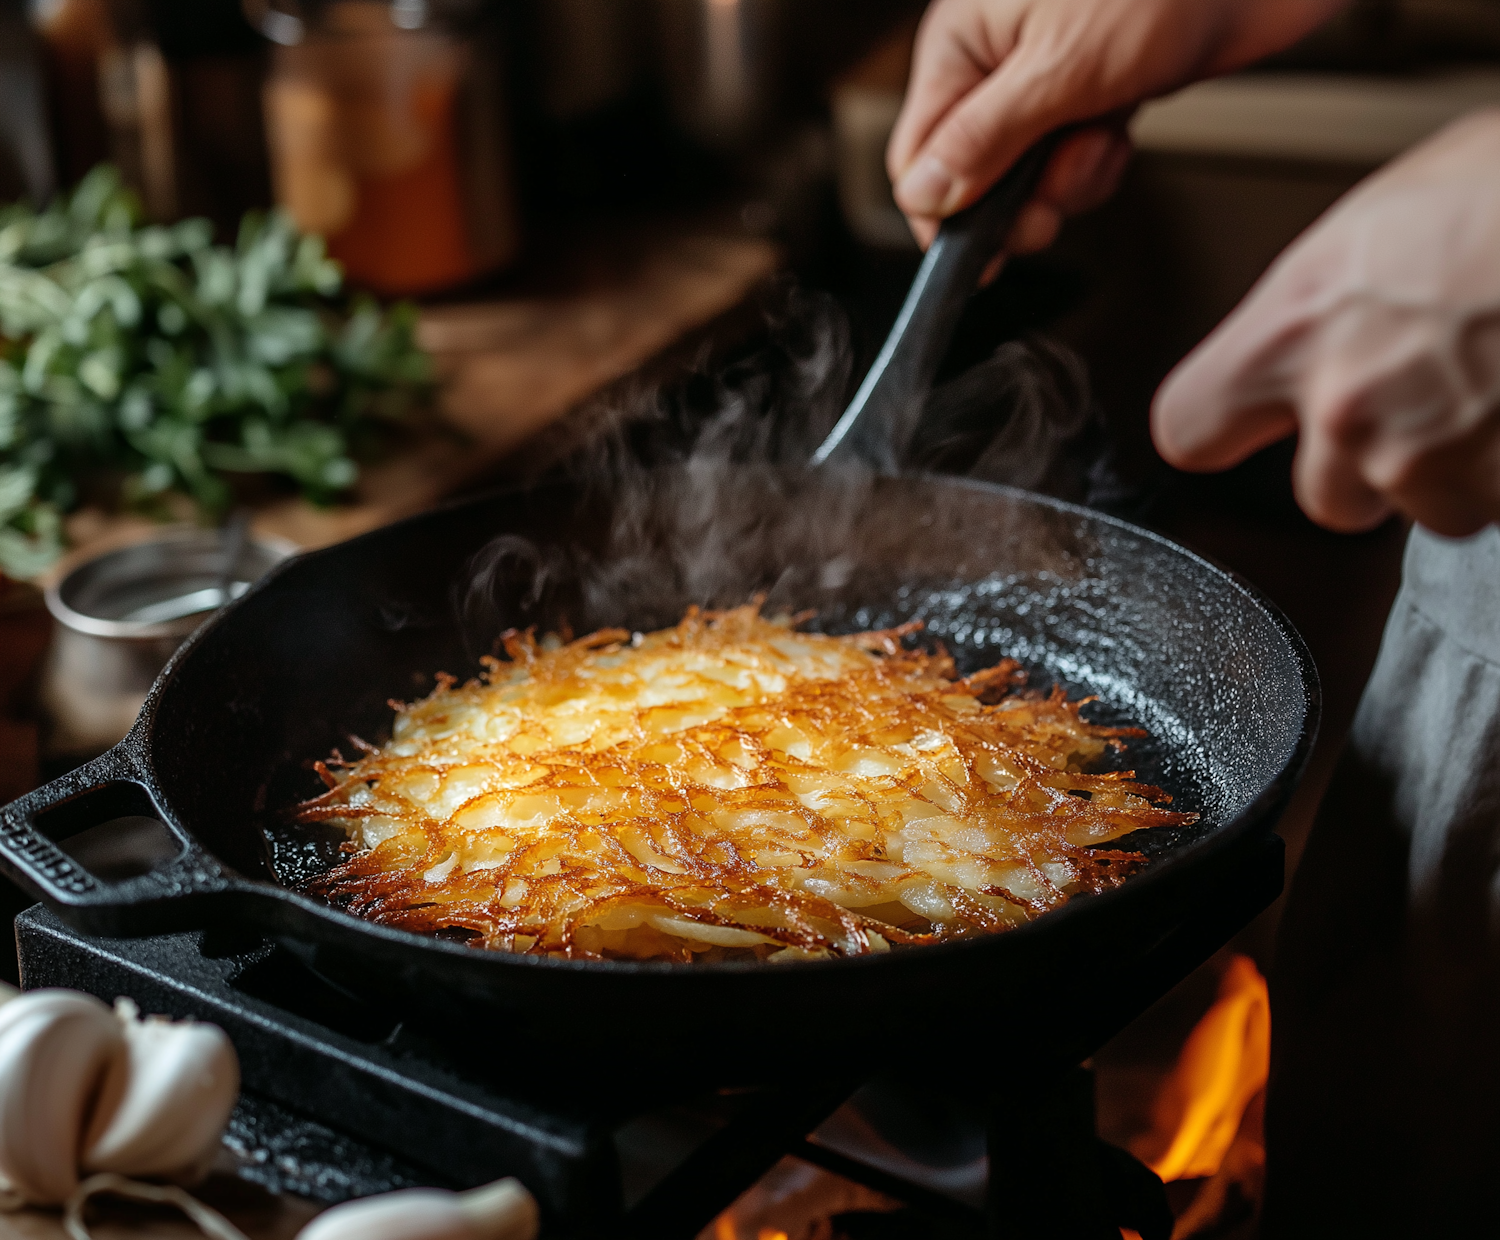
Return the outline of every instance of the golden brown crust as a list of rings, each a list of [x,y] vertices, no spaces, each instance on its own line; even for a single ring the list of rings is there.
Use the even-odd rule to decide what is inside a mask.
[[[592,958],[725,959],[859,954],[1017,925],[1079,893],[1113,887],[1142,861],[1138,855],[1094,847],[1140,828],[1187,823],[1195,817],[1163,808],[1169,797],[1123,773],[1083,773],[1079,768],[1136,731],[1089,725],[1059,688],[1046,695],[1022,693],[1023,674],[1011,659],[960,680],[948,654],[906,650],[900,640],[913,627],[841,637],[799,632],[748,607],[717,613],[691,611],[677,627],[646,636],[607,629],[566,644],[513,632],[503,638],[509,661],[490,660],[486,677],[460,686],[449,676],[423,701],[400,707],[392,742],[351,763],[317,763],[328,790],[298,807],[299,821],[335,821],[350,831],[349,859],[309,884],[309,890],[362,917],[501,950]]]

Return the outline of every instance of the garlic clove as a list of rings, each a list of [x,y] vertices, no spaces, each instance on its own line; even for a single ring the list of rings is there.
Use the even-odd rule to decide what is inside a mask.
[[[124,1038],[119,1023],[104,1004],[90,996],[66,990],[35,990],[0,1006],[0,1175],[12,1191],[35,1205],[53,1205],[63,1203],[78,1185],[77,1162],[80,1134],[89,1107],[106,1072],[125,1056]]]
[[[534,1240],[540,1226],[536,1200],[517,1180],[507,1179],[461,1194],[431,1189],[405,1190],[341,1204],[314,1219],[298,1235],[297,1240]]]
[[[316,1218],[298,1233],[297,1240],[481,1240],[481,1235],[458,1205],[457,1194],[434,1189],[409,1189],[349,1202],[334,1207]]]
[[[504,1179],[458,1194],[458,1205],[473,1224],[479,1236],[486,1240],[532,1240],[538,1233],[540,1221],[538,1207],[534,1198],[519,1181],[513,1178]]]
[[[105,1172],[190,1183],[202,1178],[218,1151],[222,1134],[239,1092],[239,1068],[234,1048],[222,1030],[211,1024],[154,1017],[141,1020],[134,1004],[124,998],[117,1002],[115,1015],[126,1049],[107,1073],[82,1148],[81,1164],[85,1172]]]

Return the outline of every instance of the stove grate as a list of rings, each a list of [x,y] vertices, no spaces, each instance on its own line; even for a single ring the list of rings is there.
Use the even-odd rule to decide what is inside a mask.
[[[1216,951],[1280,893],[1281,841],[1266,835],[1205,885],[1193,908],[1143,956],[1116,970],[1109,985],[1089,994],[1087,1009],[1054,1012],[1055,1065],[1036,1069],[1029,1091],[1010,1081],[1005,1097],[949,1100],[940,1126],[900,1082],[835,1080],[667,1099],[648,1081],[640,1093],[580,1099],[540,1094],[541,1078],[515,1082],[327,982],[287,948],[259,938],[233,940],[207,932],[121,940],[86,937],[37,905],[15,919],[24,987],[75,987],[111,1001],[127,994],[146,1012],[211,1021],[225,1029],[240,1055],[244,1091],[226,1139],[244,1177],[270,1189],[330,1202],[418,1184],[460,1188],[515,1174],[539,1198],[548,1236],[692,1237],[788,1153],[897,1199],[957,1236],[1025,1235],[1030,1240],[1116,1239],[1123,1224],[1150,1240],[1172,1229],[1159,1181],[1125,1153],[1099,1143],[1094,1132],[1091,1080],[1078,1064]],[[984,1149],[997,1173],[985,1179]]]

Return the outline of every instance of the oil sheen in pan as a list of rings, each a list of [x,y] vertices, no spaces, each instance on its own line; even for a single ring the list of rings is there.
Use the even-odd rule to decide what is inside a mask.
[[[1059,683],[1070,697],[1096,696],[1083,715],[1097,725],[1142,727],[1148,735],[1131,740],[1123,751],[1107,753],[1091,770],[1132,770],[1139,781],[1160,787],[1172,796],[1172,809],[1199,814],[1198,823],[1178,828],[1159,827],[1125,836],[1113,845],[1155,858],[1211,834],[1234,806],[1234,790],[1222,784],[1197,732],[1172,709],[1113,668],[1121,662],[1120,636],[1109,622],[1108,586],[1095,578],[1069,580],[1046,571],[1029,574],[992,575],[981,580],[899,585],[890,593],[894,604],[884,607],[825,608],[808,626],[834,633],[886,628],[919,618],[927,641],[942,641],[955,658],[960,673],[968,674],[1008,656],[1022,663],[1030,687],[1045,690]],[[1080,616],[1096,623],[1086,635],[1075,629],[1040,638],[1033,635],[1034,626],[1016,623],[1034,610],[1048,619]],[[1108,655],[1107,659],[1090,658],[1090,646]]]

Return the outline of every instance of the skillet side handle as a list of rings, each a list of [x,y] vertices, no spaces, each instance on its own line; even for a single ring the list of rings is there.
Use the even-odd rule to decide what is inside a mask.
[[[202,900],[231,891],[237,884],[201,846],[159,809],[138,766],[126,748],[128,742],[0,809],[0,871],[43,902],[71,927],[86,933],[112,937],[131,937],[191,928]],[[153,818],[162,823],[177,847],[176,855],[153,865],[148,859],[130,876],[108,879],[94,874],[66,853],[57,841],[113,819],[134,816]]]
[[[812,467],[862,465],[889,476],[899,473],[921,417],[924,398],[948,350],[954,330],[990,259],[997,253],[1020,212],[1033,195],[1056,148],[1076,127],[1066,126],[1042,137],[976,202],[943,222],[922,263],[881,351],[839,421],[811,458]]]

